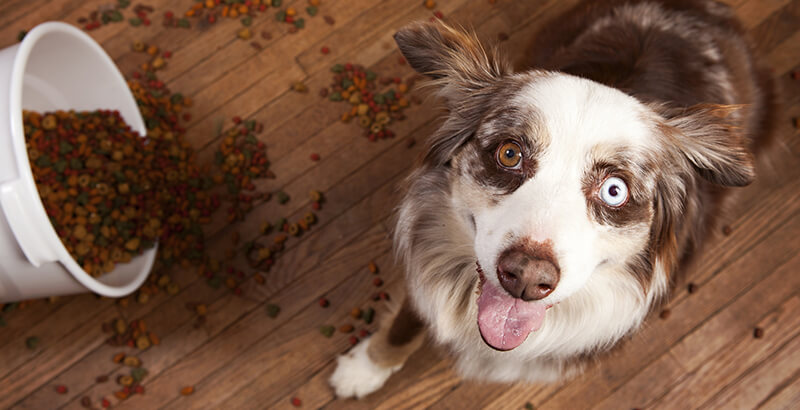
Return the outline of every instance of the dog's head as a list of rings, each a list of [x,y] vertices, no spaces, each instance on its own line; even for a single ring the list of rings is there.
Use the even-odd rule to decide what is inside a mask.
[[[478,324],[485,342],[501,351],[517,347],[542,324],[548,308],[583,290],[612,300],[620,289],[638,288],[643,306],[660,290],[654,283],[654,272],[660,268],[667,275],[677,262],[676,227],[688,202],[687,193],[700,177],[716,185],[745,186],[754,178],[752,159],[736,129],[730,126],[730,107],[704,106],[673,112],[645,104],[620,91],[595,82],[555,72],[533,71],[515,74],[496,52],[487,52],[474,36],[436,22],[409,26],[394,35],[400,49],[413,69],[432,78],[429,83],[446,102],[449,113],[443,125],[431,138],[424,166],[449,168],[452,204],[474,234],[474,251],[479,265],[481,294],[478,298]],[[616,278],[612,281],[592,280],[605,275]]]

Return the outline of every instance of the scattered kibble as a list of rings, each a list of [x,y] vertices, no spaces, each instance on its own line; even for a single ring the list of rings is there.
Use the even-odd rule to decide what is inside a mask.
[[[383,285],[383,280],[380,278],[377,277],[373,279],[373,285],[377,287],[379,287]]]
[[[334,334],[335,330],[334,326],[325,325],[320,327],[320,332],[326,337],[330,338]]]
[[[405,94],[411,87],[412,82],[403,83],[399,77],[381,79],[379,83],[383,86],[395,85],[397,87],[384,90],[378,90],[378,75],[359,65],[348,63],[332,65],[333,79],[326,97],[331,101],[337,102],[344,101],[350,105],[350,109],[342,114],[340,118],[342,122],[349,122],[354,119],[364,131],[364,135],[371,141],[394,137],[394,133],[387,128],[390,123],[405,119],[404,110],[411,104]]]
[[[356,345],[359,341],[358,337],[357,337],[354,335],[353,335],[349,337],[348,341],[351,346],[352,346]]]
[[[374,261],[370,261],[368,265],[368,267],[369,271],[373,274],[377,274],[378,272],[378,268],[375,262]]]
[[[80,402],[82,407],[87,408],[91,408],[91,401],[90,397],[86,396],[83,396]]]
[[[320,298],[318,302],[319,306],[323,307],[324,308],[329,306],[329,302],[326,298],[322,297],[324,298]]]
[[[757,339],[759,339],[763,337],[764,336],[764,332],[763,328],[759,327],[756,327],[753,332],[753,337]]]
[[[724,227],[723,225],[722,231],[723,235],[728,236],[732,233],[732,229],[729,225],[725,225]]]
[[[35,336],[31,336],[26,339],[25,343],[27,348],[31,350],[33,350],[37,348],[40,342],[39,338]]]
[[[352,309],[350,313],[350,316],[355,319],[360,319],[362,316],[362,312],[360,308],[356,307]]]
[[[342,333],[349,333],[353,331],[354,329],[353,325],[349,324],[346,324],[339,327],[339,331]]]
[[[694,283],[689,283],[687,286],[687,292],[690,294],[692,294],[696,292],[697,290],[697,285]]]
[[[190,395],[194,393],[194,386],[186,386],[181,389],[180,392],[181,395],[186,396]]]
[[[320,160],[321,158],[319,154],[317,153],[313,153],[310,155],[310,159],[315,162]]]
[[[665,309],[660,312],[659,317],[664,320],[668,319],[671,313],[672,312],[668,309]]]
[[[326,55],[330,53],[330,48],[326,46],[323,46],[320,50],[322,54]]]
[[[293,397],[291,400],[291,404],[295,407],[299,407],[302,405],[302,401],[297,397]]]
[[[58,394],[63,394],[61,395],[68,393],[68,388],[64,385],[57,385],[55,388],[55,389]]]
[[[366,324],[370,324],[373,322],[375,313],[374,309],[370,307],[365,310],[362,316],[362,318]]]
[[[280,311],[280,307],[278,305],[272,304],[268,304],[266,308],[267,312],[267,315],[272,318],[273,318],[277,317]]]
[[[436,7],[436,2],[433,0],[425,0],[423,4],[425,8],[432,9]]]

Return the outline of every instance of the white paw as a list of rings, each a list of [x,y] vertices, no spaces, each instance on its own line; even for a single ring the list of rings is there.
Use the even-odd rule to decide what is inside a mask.
[[[347,353],[338,357],[337,367],[329,380],[330,385],[334,388],[336,395],[340,398],[356,397],[361,398],[381,388],[392,373],[400,369],[402,365],[389,368],[380,367],[371,360],[366,352],[371,338],[366,338]]]

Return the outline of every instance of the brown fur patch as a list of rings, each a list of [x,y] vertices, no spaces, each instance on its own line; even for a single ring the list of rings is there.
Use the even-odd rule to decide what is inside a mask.
[[[378,332],[373,336],[368,347],[367,353],[371,360],[379,366],[387,368],[403,364],[409,356],[419,348],[424,340],[425,329],[424,324],[406,299],[400,309],[394,317],[390,326],[382,326]]]

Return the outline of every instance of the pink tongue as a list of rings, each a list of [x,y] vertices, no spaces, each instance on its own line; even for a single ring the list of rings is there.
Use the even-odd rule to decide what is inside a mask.
[[[478,307],[478,324],[480,332],[485,342],[495,349],[503,351],[514,349],[524,342],[531,332],[539,329],[543,322],[546,310],[545,303],[527,302],[513,297],[503,290],[484,280],[481,293],[477,301]]]

